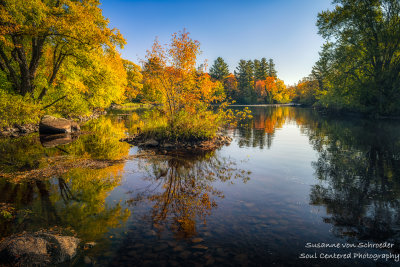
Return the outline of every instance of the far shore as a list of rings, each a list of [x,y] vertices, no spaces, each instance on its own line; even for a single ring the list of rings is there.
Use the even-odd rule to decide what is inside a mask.
[[[231,107],[244,107],[248,106],[255,107],[260,107],[277,106],[299,106],[302,104],[292,103],[289,103],[285,104],[232,104],[228,106]]]

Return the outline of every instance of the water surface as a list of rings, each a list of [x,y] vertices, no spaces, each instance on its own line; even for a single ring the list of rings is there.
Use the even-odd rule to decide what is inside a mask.
[[[36,135],[14,139],[0,140],[0,151],[4,155],[0,160],[1,170],[9,174],[8,178],[0,180],[0,204],[13,206],[13,218],[0,218],[0,237],[15,233],[60,227],[74,233],[85,242],[96,241],[94,248],[82,249],[71,264],[77,266],[93,265],[106,266],[176,266],[201,265],[234,266],[313,266],[396,265],[395,260],[358,259],[353,254],[367,255],[399,254],[400,215],[400,123],[396,121],[372,121],[358,118],[322,116],[310,109],[287,107],[251,107],[253,118],[226,132],[234,138],[232,144],[213,152],[190,155],[174,154],[133,157],[141,151],[118,141],[125,134],[133,132],[142,112],[122,112],[90,122],[84,129],[90,133],[68,143],[57,146],[48,145]],[[71,158],[101,162],[106,166],[76,166],[66,164],[64,171],[48,172],[50,179],[33,179],[27,182],[13,172],[47,168],[56,161],[67,162]],[[306,248],[307,244],[379,244],[385,242],[395,245],[392,249],[356,248]],[[352,259],[301,259],[302,253],[319,256],[351,253]],[[46,172],[36,174],[44,176]]]

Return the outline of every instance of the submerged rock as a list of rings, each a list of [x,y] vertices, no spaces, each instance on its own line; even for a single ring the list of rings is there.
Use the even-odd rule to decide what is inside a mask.
[[[41,266],[51,264],[57,264],[71,259],[76,255],[76,251],[80,241],[78,238],[70,236],[59,236],[47,233],[38,232],[36,233],[28,233],[17,236],[11,236],[5,239],[0,242],[0,263],[21,266]]]
[[[42,134],[52,134],[67,133],[71,133],[80,131],[80,127],[79,126],[76,122],[62,118],[57,118],[52,116],[46,115],[42,117],[42,118],[39,125],[39,132]]]
[[[199,244],[191,247],[195,249],[207,250],[208,248],[209,247]]]
[[[191,240],[193,243],[197,243],[202,242],[205,240],[202,238],[194,238]]]
[[[144,143],[145,146],[152,147],[157,147],[159,144],[159,142],[153,139],[151,139],[149,140]]]

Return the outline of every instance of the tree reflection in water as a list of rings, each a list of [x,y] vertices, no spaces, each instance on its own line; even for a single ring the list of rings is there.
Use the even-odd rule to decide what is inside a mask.
[[[334,225],[334,234],[352,239],[377,241],[387,241],[398,244],[400,239],[400,125],[395,122],[367,122],[358,120],[349,122],[335,120],[323,121],[316,127],[310,129],[310,141],[319,154],[318,161],[313,163],[315,174],[321,183],[313,186],[310,195],[311,204],[325,206],[329,216],[323,220]]]
[[[262,149],[266,146],[269,150],[272,144],[276,129],[282,128],[283,124],[293,121],[298,117],[299,113],[310,113],[309,110],[300,110],[293,107],[286,106],[282,107],[270,107],[269,106],[252,109],[252,118],[248,119],[238,127],[235,130],[235,135],[239,136],[238,142],[240,147],[258,147]]]
[[[206,224],[206,217],[210,215],[213,209],[217,207],[217,199],[224,197],[223,192],[218,190],[213,187],[213,182],[232,182],[239,179],[244,183],[248,181],[250,172],[238,169],[235,162],[227,158],[219,158],[216,152],[210,152],[205,154],[180,156],[159,156],[145,160],[139,164],[141,169],[144,169],[148,174],[146,180],[150,181],[150,185],[144,189],[137,190],[130,193],[134,196],[128,201],[130,205],[135,205],[144,201],[148,201],[152,203],[151,220],[155,228],[161,231],[167,227],[171,229],[176,238],[189,238],[197,235],[196,226],[197,221],[202,221]]]
[[[12,139],[0,139],[0,151],[5,152],[0,160],[0,171],[6,174],[12,174],[16,171],[27,171],[26,179],[14,181],[13,176],[9,179],[0,179],[0,203],[7,203],[15,209],[15,217],[11,220],[0,217],[0,237],[24,231],[35,231],[43,228],[48,229],[55,226],[68,227],[74,230],[83,240],[96,240],[112,228],[117,227],[128,218],[130,214],[129,210],[123,209],[121,203],[107,204],[106,199],[110,192],[121,183],[124,164],[119,161],[128,155],[129,144],[118,141],[123,137],[126,129],[122,123],[113,123],[110,118],[103,117],[99,119],[91,121],[82,128],[88,133],[81,136],[72,143],[62,145],[58,147],[43,147],[35,135]],[[43,175],[39,177],[32,177],[34,173]],[[48,172],[50,176],[42,176]],[[50,170],[41,172],[40,170]]]
[[[358,240],[385,241],[396,243],[400,243],[400,123],[396,121],[374,121],[355,118],[328,116],[322,116],[309,109],[305,109],[289,107],[280,107],[274,108],[267,107],[252,109],[253,119],[248,119],[246,127],[239,127],[234,134],[239,135],[239,146],[246,146],[264,148],[270,148],[276,129],[280,128],[285,123],[295,122],[300,128],[301,132],[309,137],[310,142],[319,155],[317,161],[312,163],[315,170],[315,176],[320,182],[312,187],[310,194],[310,204],[324,206],[329,216],[323,218],[326,223],[330,223],[334,226],[333,233],[340,237],[345,237],[354,242]]]

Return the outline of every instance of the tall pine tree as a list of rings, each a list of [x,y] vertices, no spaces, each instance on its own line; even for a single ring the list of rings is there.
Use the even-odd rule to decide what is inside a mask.
[[[275,69],[275,65],[273,61],[273,59],[269,59],[269,63],[268,66],[269,64],[268,68],[269,66],[268,76],[272,77],[277,78],[277,71]]]
[[[255,81],[261,80],[265,80],[268,77],[269,73],[269,64],[266,59],[267,58],[262,58],[261,61],[257,60],[254,60],[254,66],[255,72],[254,77],[255,75]]]
[[[253,82],[254,66],[253,61],[249,60],[248,61],[242,60],[240,60],[237,69],[237,71],[235,71],[235,75],[238,82],[238,88],[240,92],[238,101],[240,103],[248,104],[255,103],[257,98],[256,93],[254,89],[254,80]]]
[[[230,73],[229,72],[229,67],[221,57],[218,57],[214,62],[214,63],[210,69],[210,71],[209,73],[212,78],[218,80],[222,82]]]

